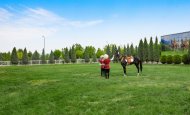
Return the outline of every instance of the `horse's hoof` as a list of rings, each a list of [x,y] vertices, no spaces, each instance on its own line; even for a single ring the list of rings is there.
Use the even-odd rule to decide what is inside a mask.
[[[124,74],[124,78],[126,75],[127,74]]]
[[[136,75],[139,76],[139,73]]]

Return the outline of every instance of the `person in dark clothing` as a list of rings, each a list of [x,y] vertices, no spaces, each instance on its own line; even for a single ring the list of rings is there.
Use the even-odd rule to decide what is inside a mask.
[[[105,76],[105,72],[104,65],[105,67],[104,61],[104,57],[105,56],[101,55],[99,61],[99,62],[101,66],[100,65],[101,69],[101,77],[104,77]]]

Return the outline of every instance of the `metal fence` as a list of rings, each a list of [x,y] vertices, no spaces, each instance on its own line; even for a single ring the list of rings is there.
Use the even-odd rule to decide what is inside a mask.
[[[30,60],[29,62],[28,60],[28,65],[41,65],[42,64],[42,60]],[[11,62],[12,61],[0,61],[0,66],[8,66],[12,65]],[[52,64],[65,64],[65,61],[63,60],[54,60],[54,63]],[[76,59],[76,64],[79,64],[86,63],[84,59]],[[90,61],[87,63],[97,63],[98,61],[98,60],[95,62],[91,61],[93,60],[91,58]],[[44,64],[50,64],[49,60],[46,60]],[[23,65],[22,61],[19,61],[17,65]],[[72,63],[70,59],[69,63]]]

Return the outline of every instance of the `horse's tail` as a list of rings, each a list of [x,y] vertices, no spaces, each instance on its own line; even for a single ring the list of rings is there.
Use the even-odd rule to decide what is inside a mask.
[[[140,59],[140,71],[142,72],[143,67],[142,66],[142,61]]]

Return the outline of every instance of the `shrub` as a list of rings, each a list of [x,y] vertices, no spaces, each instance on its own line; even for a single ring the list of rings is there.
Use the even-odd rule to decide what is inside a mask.
[[[165,64],[166,62],[166,55],[162,55],[161,58],[161,60],[160,60],[162,64]]]
[[[179,55],[174,55],[173,58],[173,63],[176,64],[180,64],[181,62],[181,56]]]
[[[186,55],[185,53],[182,57],[182,62],[185,64],[189,64],[188,57],[187,53]]]
[[[167,64],[172,64],[173,62],[173,56],[172,55],[168,55],[166,59]]]

